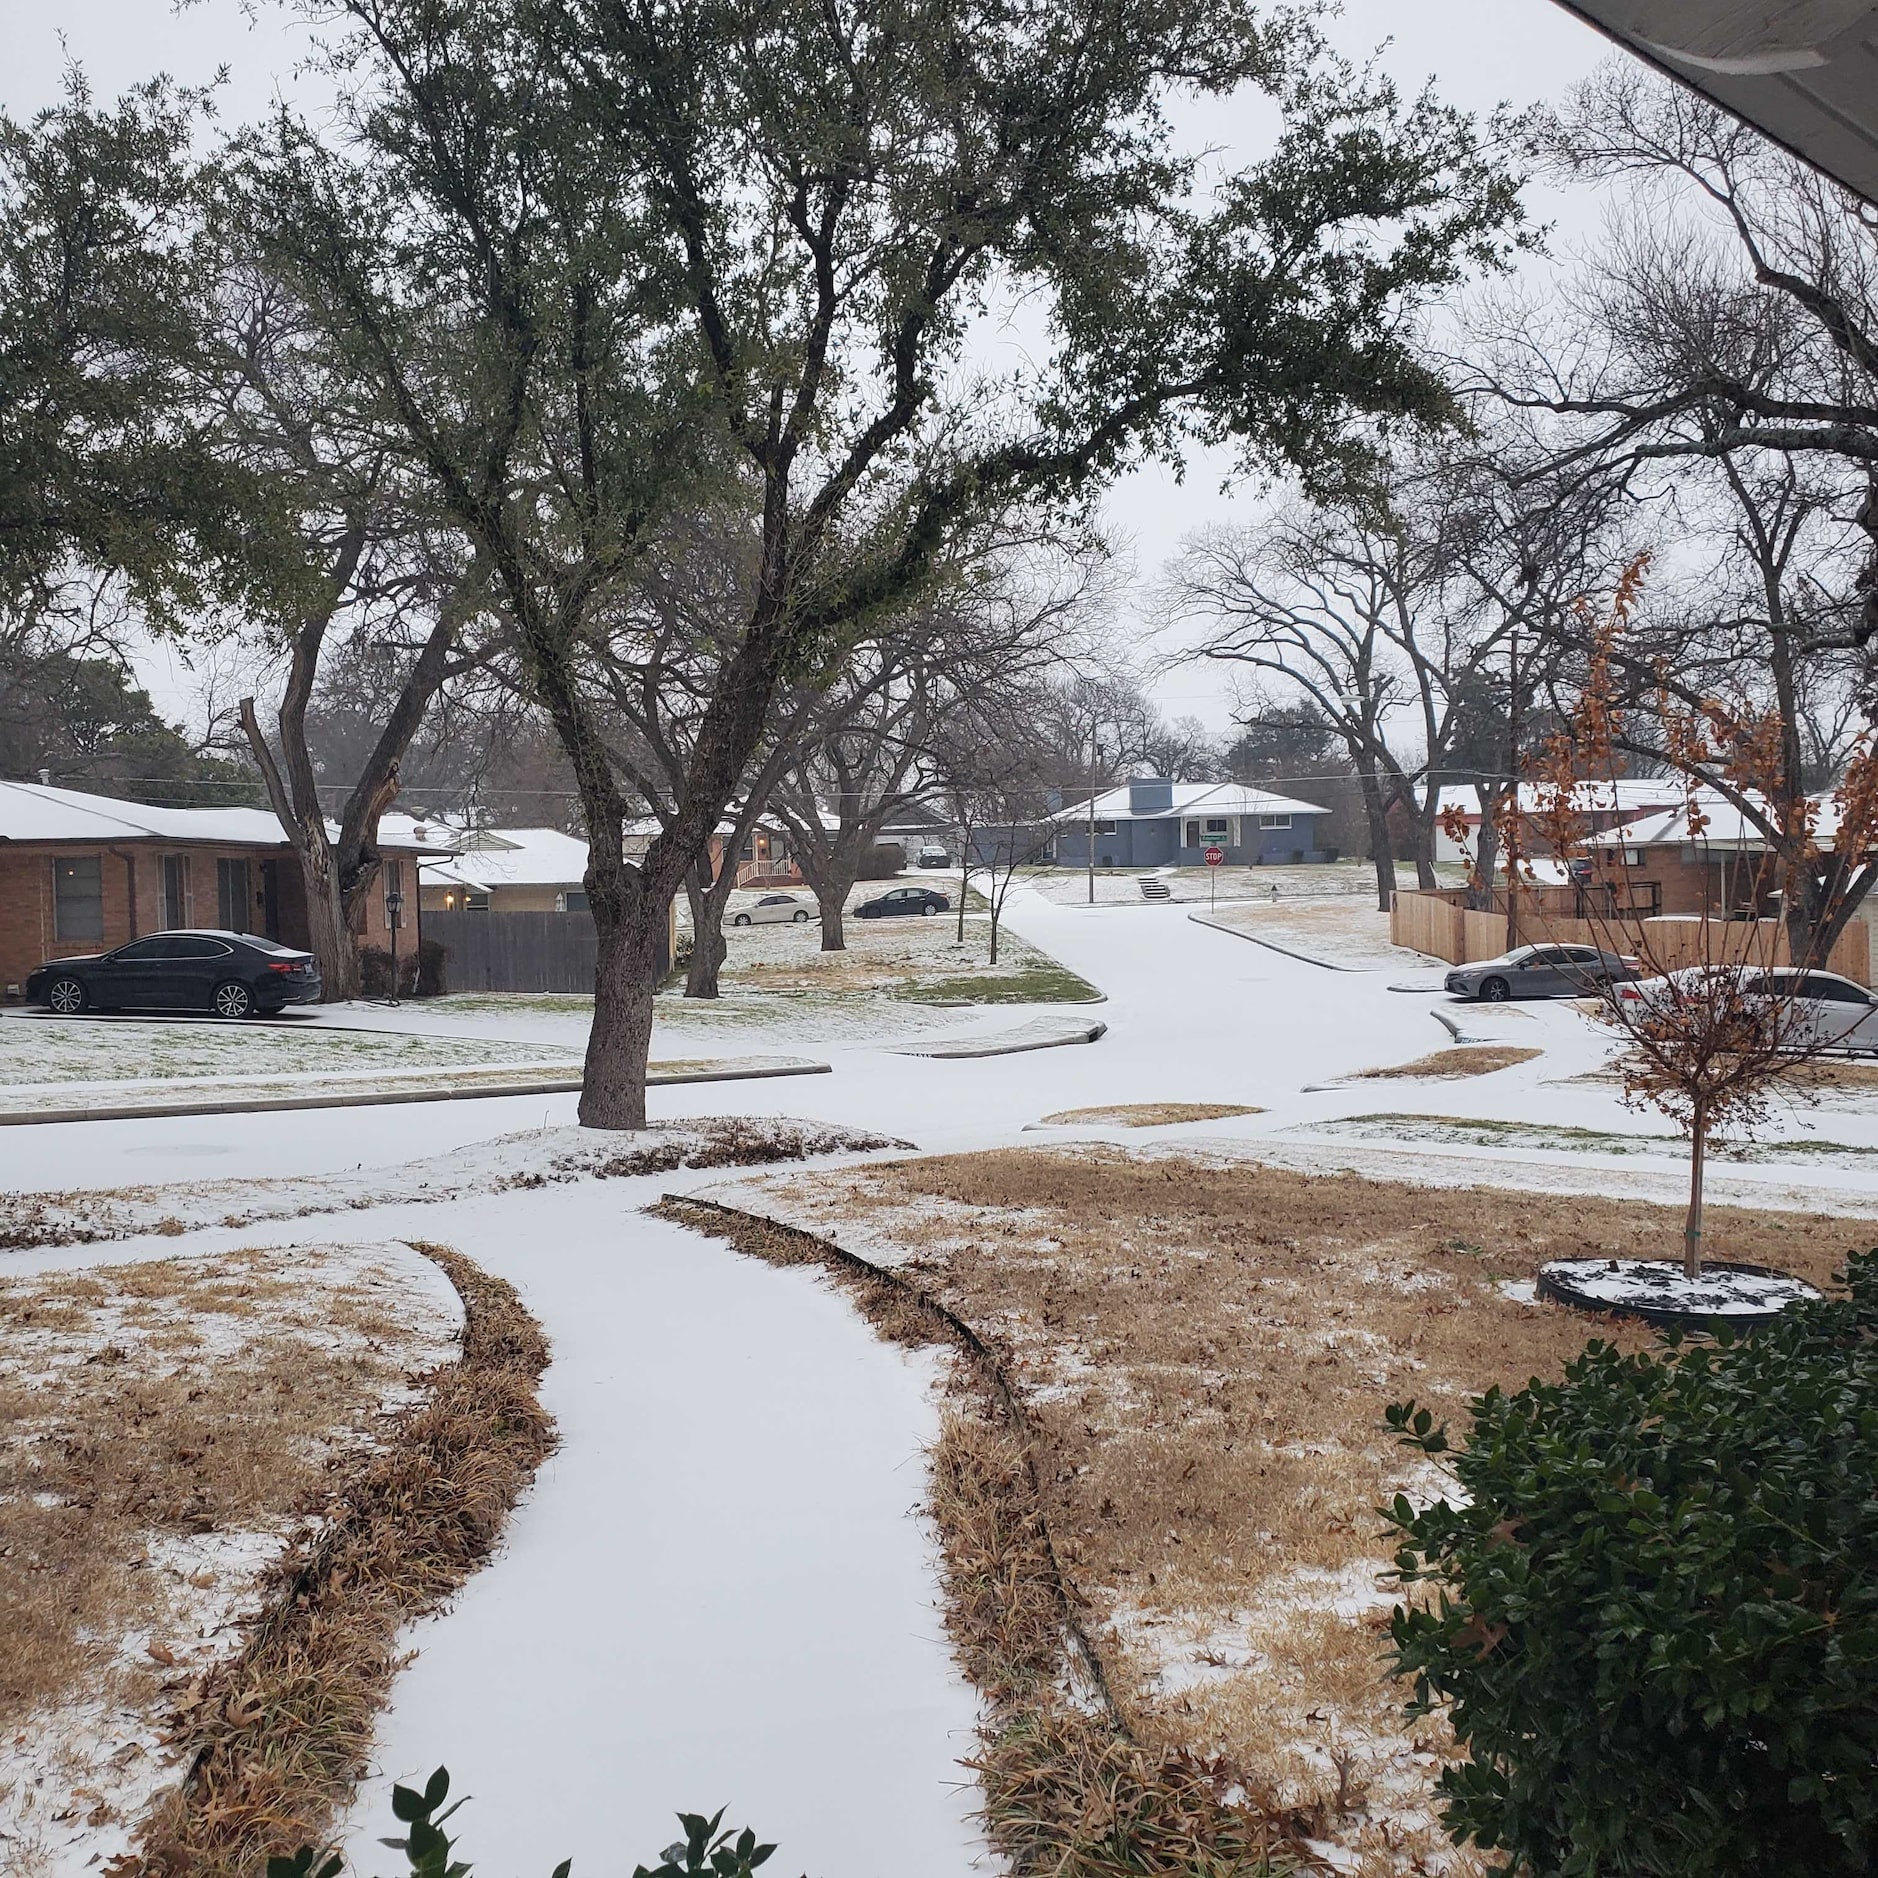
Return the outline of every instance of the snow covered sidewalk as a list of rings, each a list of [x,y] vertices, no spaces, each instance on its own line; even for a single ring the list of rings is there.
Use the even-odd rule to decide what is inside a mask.
[[[937,1432],[932,1364],[880,1342],[846,1302],[805,1272],[779,1272],[637,1210],[670,1180],[579,1187],[424,1210],[421,1227],[517,1285],[555,1345],[543,1392],[563,1443],[514,1519],[500,1561],[471,1581],[451,1612],[412,1639],[419,1653],[380,1724],[379,1778],[363,1788],[348,1839],[366,1871],[389,1820],[389,1782],[449,1765],[455,1790],[477,1796],[461,1817],[464,1850],[481,1871],[530,1873],[572,1856],[576,1870],[607,1871],[653,1855],[676,1835],[672,1813],[721,1807],[780,1845],[777,1868],[828,1878],[957,1878],[972,1870],[979,1848],[961,1756],[972,1751],[975,1701],[948,1658],[927,1537],[915,1512],[924,1492],[923,1450]],[[384,1231],[383,1214],[346,1222],[348,1231]]]

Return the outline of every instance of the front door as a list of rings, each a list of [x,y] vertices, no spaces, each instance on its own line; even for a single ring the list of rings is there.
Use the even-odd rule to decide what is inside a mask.
[[[261,862],[262,931],[269,939],[278,942],[280,935],[280,862],[271,859]]]

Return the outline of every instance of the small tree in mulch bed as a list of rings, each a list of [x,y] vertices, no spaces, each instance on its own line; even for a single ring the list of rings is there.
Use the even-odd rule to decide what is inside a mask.
[[[1604,954],[1630,956],[1646,982],[1629,984],[1603,964],[1583,967],[1583,990],[1624,1045],[1617,1064],[1630,1105],[1655,1109],[1682,1128],[1690,1143],[1690,1186],[1683,1238],[1684,1277],[1693,1285],[1702,1275],[1706,1161],[1712,1140],[1756,1134],[1805,1064],[1843,1042],[1814,999],[1836,994],[1806,974],[1825,970],[1825,947],[1864,888],[1864,862],[1878,847],[1878,755],[1861,745],[1829,803],[1809,798],[1785,766],[1781,711],[1739,711],[1714,698],[1688,705],[1661,674],[1651,692],[1647,661],[1628,643],[1650,559],[1643,555],[1626,568],[1606,611],[1582,602],[1576,614],[1577,696],[1568,724],[1551,740],[1538,767],[1533,812],[1514,816],[1507,832],[1509,890],[1518,901],[1524,880],[1537,885],[1527,853],[1541,847],[1567,863],[1572,930],[1551,929],[1541,894],[1530,895],[1526,936],[1588,940]],[[1706,901],[1691,930],[1636,917],[1625,877],[1622,829],[1594,833],[1599,810],[1615,810],[1622,764],[1654,742],[1686,784],[1681,820],[1686,842],[1703,851],[1713,815],[1726,811],[1778,823],[1783,843],[1756,856],[1716,850],[1734,864],[1722,889],[1736,898],[1719,909]],[[1763,904],[1788,906],[1804,886],[1815,917],[1800,939],[1793,920],[1777,927],[1752,915]],[[1847,1005],[1841,1031],[1848,1033],[1866,1009]],[[1632,719],[1649,722],[1645,743]]]
[[[1754,1336],[1628,1355],[1595,1341],[1562,1380],[1475,1400],[1471,1435],[1451,1463],[1460,1492],[1417,1513],[1401,1496],[1389,1510],[1402,1582],[1428,1588],[1393,1617],[1397,1673],[1414,1681],[1411,1716],[1444,1710],[1467,1757],[1441,1776],[1450,1836],[1503,1856],[1497,1871],[1533,1878],[1844,1878],[1878,1870],[1878,1252],[1851,1261],[1847,1297],[1796,1304]],[[1422,1454],[1448,1456],[1447,1434],[1411,1402],[1388,1410],[1389,1426]]]

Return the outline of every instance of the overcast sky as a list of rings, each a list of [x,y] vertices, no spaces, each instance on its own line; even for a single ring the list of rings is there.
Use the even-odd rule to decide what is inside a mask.
[[[208,0],[175,11],[163,0],[8,0],[6,60],[0,71],[0,103],[17,118],[57,99],[66,57],[83,65],[98,96],[107,97],[158,71],[197,84],[228,68],[221,109],[231,123],[260,114],[279,96],[316,108],[320,90],[295,74],[307,40],[274,5]],[[1611,52],[1608,43],[1551,0],[1346,0],[1333,36],[1354,57],[1376,53],[1405,90],[1432,80],[1446,101],[1476,112],[1558,98]],[[1143,580],[1173,551],[1186,530],[1248,510],[1251,497],[1220,489],[1225,464],[1195,459],[1181,485],[1165,472],[1142,472],[1118,484],[1109,501],[1110,526],[1127,541]],[[1212,672],[1179,672],[1156,687],[1169,714],[1195,713],[1217,729],[1227,722],[1227,687]],[[1532,203],[1539,220],[1555,223],[1562,248],[1596,226],[1596,203],[1538,193]],[[166,713],[187,713],[190,686],[172,660],[159,656],[146,662],[144,675]],[[1183,127],[1216,146],[1229,164],[1237,128],[1231,107],[1221,107]]]

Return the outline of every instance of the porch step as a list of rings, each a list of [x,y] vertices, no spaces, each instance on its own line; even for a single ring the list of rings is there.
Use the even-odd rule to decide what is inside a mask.
[[[1167,901],[1171,899],[1171,890],[1165,880],[1156,878],[1142,878],[1139,882],[1140,894],[1145,901]]]

